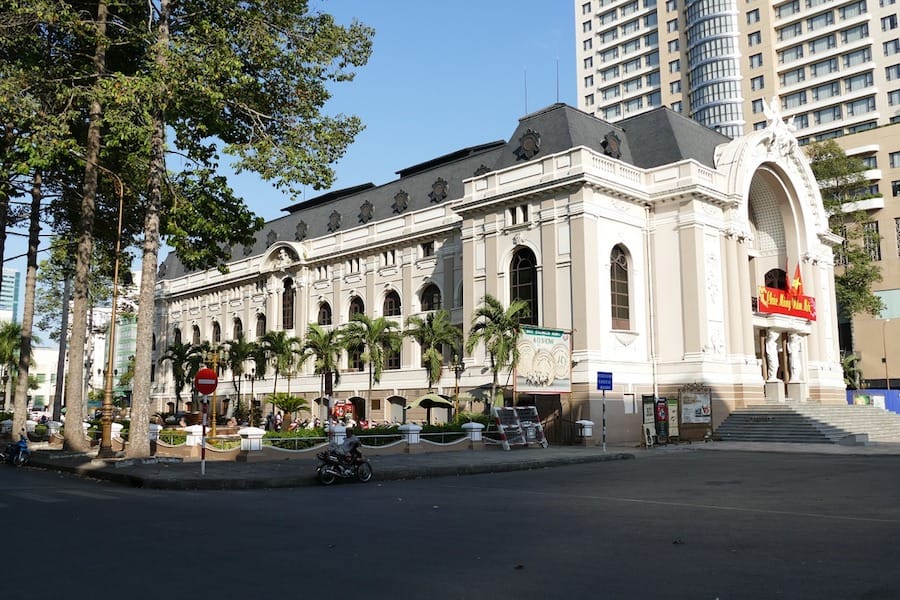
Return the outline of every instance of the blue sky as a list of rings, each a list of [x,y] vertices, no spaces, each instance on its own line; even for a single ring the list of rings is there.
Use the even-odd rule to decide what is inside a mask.
[[[459,149],[510,137],[521,116],[559,101],[575,106],[577,102],[573,3],[569,0],[455,0],[447,2],[406,0],[311,0],[311,8],[334,14],[339,23],[348,24],[355,18],[375,29],[372,56],[353,81],[335,86],[326,112],[359,115],[366,127],[335,167],[336,177],[332,190],[371,182],[378,185],[394,180],[399,170]],[[254,212],[268,220],[284,216],[282,209],[296,202],[250,172],[237,175],[225,169],[230,184]],[[6,258],[25,252],[25,240],[13,235],[7,241]],[[24,258],[3,264],[24,272]],[[309,188],[305,194],[306,200],[328,191]],[[176,161],[170,158],[169,169],[180,168]]]
[[[398,170],[462,148],[509,137],[526,111],[530,112],[559,101],[576,105],[574,16],[572,0],[455,0],[448,2],[401,0],[320,0],[310,5],[332,14],[345,25],[355,18],[375,29],[372,57],[352,82],[336,86],[327,111],[359,115],[366,127],[335,167],[336,177],[332,190],[371,182],[378,185],[394,180]],[[268,220],[284,215],[282,211],[292,200],[251,174],[229,175],[229,182],[255,212]],[[326,192],[308,189],[304,198],[311,198]]]

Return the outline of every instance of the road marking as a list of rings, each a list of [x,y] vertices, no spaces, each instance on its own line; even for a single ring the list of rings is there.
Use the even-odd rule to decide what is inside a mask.
[[[75,496],[101,500],[115,500],[119,499],[116,495],[104,494],[80,490],[70,489],[59,489],[58,492]]]

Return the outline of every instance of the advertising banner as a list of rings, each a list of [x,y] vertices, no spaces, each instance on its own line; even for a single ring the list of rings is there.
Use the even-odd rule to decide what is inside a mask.
[[[525,327],[518,343],[519,358],[515,375],[516,392],[535,394],[550,394],[569,393],[571,389],[571,365],[570,332],[562,330]]]

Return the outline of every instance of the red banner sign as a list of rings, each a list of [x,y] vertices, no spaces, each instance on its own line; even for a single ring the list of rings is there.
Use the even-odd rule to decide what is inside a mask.
[[[815,298],[799,294],[793,294],[788,290],[760,286],[758,292],[758,313],[780,314],[804,318],[812,321],[816,320],[816,309]]]

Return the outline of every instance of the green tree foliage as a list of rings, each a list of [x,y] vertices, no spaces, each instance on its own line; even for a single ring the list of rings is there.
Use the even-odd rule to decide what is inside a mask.
[[[276,407],[283,412],[285,417],[282,421],[281,430],[288,431],[292,420],[296,417],[297,412],[308,409],[308,403],[304,398],[291,395],[290,393],[281,392],[270,395],[270,401]]]
[[[402,335],[399,324],[384,317],[372,318],[362,313],[353,314],[352,321],[344,327],[345,347],[362,349],[363,353],[362,357],[368,368],[369,380],[365,414],[370,416],[371,399],[373,384],[380,381],[382,372],[384,368],[386,355],[390,352],[399,352],[402,341]]]
[[[324,397],[326,392],[325,387],[325,379],[330,373],[333,377],[333,384],[338,385],[340,378],[339,363],[341,355],[345,347],[342,330],[335,328],[324,328],[312,322],[308,327],[307,334],[302,347],[303,355],[314,358],[314,373],[320,376],[320,397]]]
[[[489,357],[492,376],[491,402],[496,398],[499,372],[505,368],[514,369],[519,359],[518,342],[521,335],[521,320],[529,315],[530,308],[524,300],[514,300],[506,310],[499,300],[488,294],[483,297],[481,304],[474,313],[466,349],[470,354],[478,344],[483,344]]]
[[[807,145],[806,151],[811,163],[812,170],[819,184],[832,232],[845,238],[842,246],[835,249],[836,267],[835,279],[837,308],[841,317],[847,319],[859,314],[878,315],[884,307],[880,298],[872,292],[872,286],[882,280],[880,267],[873,258],[873,249],[879,246],[881,237],[864,226],[870,219],[865,211],[855,209],[854,204],[871,196],[864,188],[866,165],[857,157],[848,156],[834,140]]]
[[[161,364],[166,362],[170,363],[175,389],[176,402],[175,405],[175,413],[179,412],[182,402],[182,391],[191,380],[190,373],[192,361],[197,355],[197,349],[190,345],[183,344],[180,342],[173,342],[166,350],[159,360]]]
[[[422,354],[422,363],[426,372],[428,390],[430,391],[435,383],[440,379],[443,371],[445,347],[455,348],[459,346],[463,335],[460,330],[450,322],[450,313],[444,309],[435,311],[429,312],[423,317],[416,315],[412,316],[407,319],[405,334],[419,343]]]

